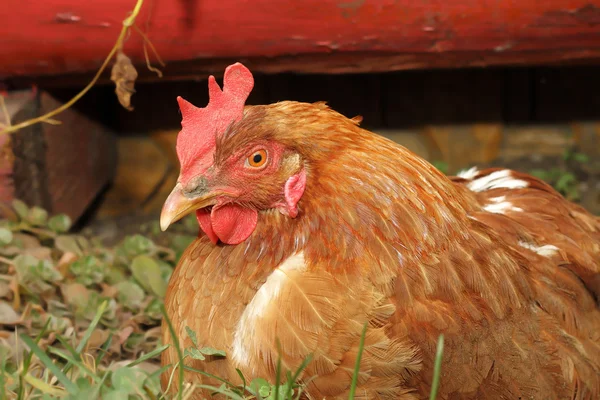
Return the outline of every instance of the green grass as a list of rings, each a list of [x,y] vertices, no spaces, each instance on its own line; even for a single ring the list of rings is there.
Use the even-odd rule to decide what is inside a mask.
[[[114,247],[106,247],[96,239],[68,233],[71,221],[65,216],[50,217],[44,210],[14,202],[12,218],[0,222],[0,320],[8,323],[0,326],[0,399],[101,399],[105,400],[138,399],[186,399],[198,387],[238,400],[254,399],[291,400],[300,398],[308,378],[298,379],[311,360],[310,356],[293,372],[282,373],[281,362],[277,363],[275,382],[260,378],[249,381],[238,371],[242,384],[238,385],[188,366],[173,369],[169,387],[182,388],[173,394],[165,395],[160,388],[160,376],[168,367],[160,366],[160,354],[168,348],[159,341],[159,324],[166,315],[162,299],[171,272],[183,250],[193,238],[182,225],[165,246],[161,246],[150,236],[135,235],[126,238]],[[199,347],[194,331],[186,329],[193,345],[185,349],[179,347],[179,340],[174,340],[179,365],[184,365],[186,358],[202,359],[206,356],[227,356],[223,351],[208,347]],[[214,378],[221,385],[183,385],[183,370]],[[349,398],[354,399],[364,344],[366,325],[361,337]],[[435,398],[439,381],[443,341],[440,337],[431,397]],[[166,318],[172,337],[175,330]],[[189,227],[195,230],[195,221],[191,221]]]

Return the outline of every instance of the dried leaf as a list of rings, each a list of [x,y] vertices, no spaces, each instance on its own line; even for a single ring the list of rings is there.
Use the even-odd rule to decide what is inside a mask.
[[[52,252],[50,248],[42,246],[37,246],[39,247],[34,247],[25,249],[22,254],[28,254],[33,256],[41,260],[45,259],[48,260],[52,260]]]
[[[126,109],[130,111],[134,109],[131,105],[131,97],[135,92],[134,85],[137,78],[138,74],[129,57],[128,57],[120,50],[116,57],[116,61],[112,68],[111,75],[111,80],[116,84],[115,92],[121,105]]]
[[[119,344],[122,344],[126,342],[126,341],[129,337],[134,331],[133,327],[129,326],[127,326],[122,330],[120,331],[118,336],[119,340]]]
[[[8,325],[12,325],[21,322],[21,316],[7,303],[3,301],[0,301],[0,324]]]
[[[40,240],[32,235],[21,233],[13,233],[13,244],[22,249],[40,247],[41,245]]]
[[[69,284],[62,285],[61,290],[66,303],[70,305],[82,307],[87,303],[90,297],[90,291],[83,285],[79,283],[71,283]]]
[[[0,281],[0,298],[4,298],[9,296],[11,292],[10,286],[7,282],[3,281]]]
[[[97,329],[92,332],[92,333],[89,339],[87,346],[88,349],[92,349],[99,348],[105,343],[108,338],[110,334],[108,330]]]

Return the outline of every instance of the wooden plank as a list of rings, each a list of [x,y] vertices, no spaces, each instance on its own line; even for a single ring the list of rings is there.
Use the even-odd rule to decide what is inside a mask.
[[[0,135],[3,155],[0,170],[0,202],[10,202],[16,197],[31,205],[40,205],[52,213],[65,213],[75,221],[83,214],[99,193],[113,177],[116,164],[116,144],[114,134],[101,125],[73,109],[69,109],[59,115],[60,125],[40,124],[33,125],[10,135]],[[24,91],[8,94],[7,101],[12,123],[18,123],[33,117],[42,115],[62,104],[45,92]]]
[[[255,71],[336,72],[363,72],[401,69],[518,63],[539,63],[600,57],[600,0],[499,1],[495,0],[286,0],[275,3],[271,0],[208,0],[204,1],[162,1],[145,3],[137,22],[166,61],[197,61],[187,66],[189,76],[222,70],[224,65],[238,59],[247,60]],[[5,0],[0,12],[0,77],[79,73],[97,69],[117,38],[122,22],[134,5],[132,0],[63,0],[59,1]],[[144,60],[141,36],[133,31],[123,49],[139,65]],[[181,66],[176,75],[184,74],[187,67]]]

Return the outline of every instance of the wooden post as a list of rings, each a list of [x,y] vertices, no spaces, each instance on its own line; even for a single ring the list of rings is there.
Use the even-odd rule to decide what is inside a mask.
[[[37,205],[46,209],[51,213],[65,213],[75,221],[83,214],[94,199],[113,177],[116,166],[116,139],[114,134],[100,124],[71,108],[55,117],[62,124],[54,125],[46,123],[32,125],[10,135],[0,134],[0,201],[8,203],[17,198],[31,205]],[[45,92],[28,90],[10,93],[5,100],[10,121],[15,124],[46,113],[61,105],[58,101]],[[0,122],[6,124],[5,116],[1,116]]]

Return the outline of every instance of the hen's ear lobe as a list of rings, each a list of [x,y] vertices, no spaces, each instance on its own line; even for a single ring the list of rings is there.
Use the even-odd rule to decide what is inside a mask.
[[[298,211],[297,205],[304,192],[306,185],[306,173],[304,167],[302,170],[288,179],[285,184],[284,191],[285,205],[281,212],[293,218],[297,217]]]

